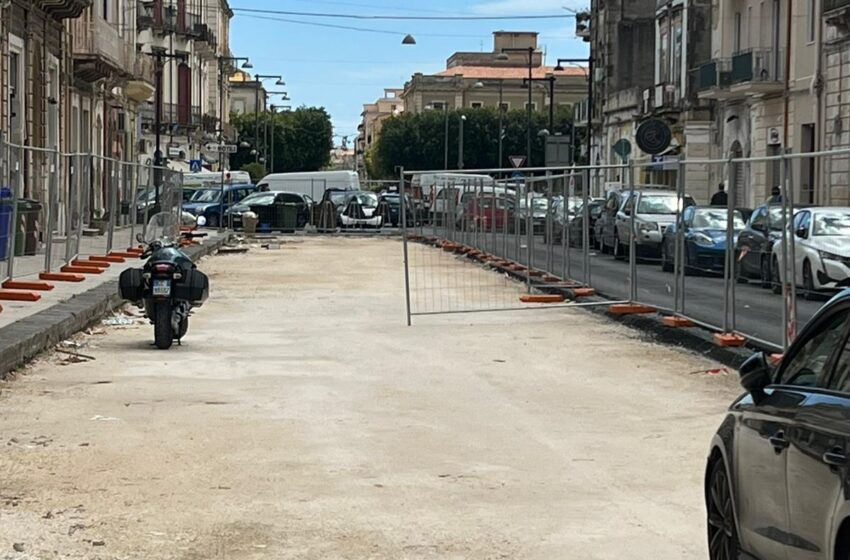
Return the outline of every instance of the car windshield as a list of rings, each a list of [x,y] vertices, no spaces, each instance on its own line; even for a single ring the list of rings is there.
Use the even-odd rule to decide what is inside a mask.
[[[783,209],[781,206],[771,207],[769,213],[769,224],[770,230],[777,231],[782,231],[784,222],[783,217]],[[790,212],[787,214],[790,215]]]
[[[639,214],[675,214],[677,210],[677,197],[673,195],[645,194],[640,197],[637,212]]]
[[[269,204],[273,201],[275,197],[274,193],[265,192],[263,193],[258,193],[250,195],[243,199],[239,204],[242,205],[248,205],[255,204],[260,205]]]
[[[192,197],[191,202],[208,203],[212,202],[216,202],[220,200],[221,191],[216,189],[204,189],[196,192]]]
[[[816,213],[814,222],[813,235],[818,236],[850,236],[850,211],[845,212],[830,212]]]
[[[362,192],[354,195],[351,199],[356,198],[360,205],[366,207],[370,208],[374,208],[378,206],[378,200],[377,196],[373,193],[368,193]]]
[[[332,191],[329,195],[331,201],[334,205],[338,205],[345,204],[350,198],[350,193],[343,191]]]
[[[695,211],[692,223],[692,228],[720,229],[725,231],[727,224],[727,211],[722,209],[701,209]],[[733,214],[733,228],[737,230],[745,228],[745,224],[742,213],[736,210]]]

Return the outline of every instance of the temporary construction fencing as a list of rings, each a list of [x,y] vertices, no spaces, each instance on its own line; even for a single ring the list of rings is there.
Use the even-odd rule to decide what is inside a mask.
[[[157,212],[171,212],[180,217],[182,212],[182,173],[89,154],[73,154],[11,143],[0,135],[0,283],[4,289],[0,293],[0,299],[35,300],[38,294],[16,290],[38,291],[52,289],[52,282],[80,282],[86,275],[99,273],[110,265],[138,255],[136,233],[145,233],[147,221]]]
[[[850,285],[850,150],[715,160],[679,160],[523,170],[524,176],[512,177],[516,170],[495,169],[460,172],[403,172],[400,177],[407,190],[418,173],[445,177],[422,196],[428,217],[418,224],[403,223],[408,316],[530,308],[517,295],[547,295],[564,297],[522,299],[555,302],[551,306],[610,305],[613,313],[660,312],[671,327],[701,326],[712,331],[718,344],[737,345],[749,342],[777,352],[784,351],[829,295]],[[718,188],[691,194],[688,187],[695,177],[725,187],[725,194],[709,200]],[[470,260],[484,266],[469,267]]]

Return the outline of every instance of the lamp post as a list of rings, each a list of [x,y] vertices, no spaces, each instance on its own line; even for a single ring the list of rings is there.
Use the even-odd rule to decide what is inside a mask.
[[[281,75],[263,75],[257,74],[255,77],[257,87],[255,94],[255,147],[259,147],[259,131],[260,107],[260,91],[262,88],[262,80],[275,79],[276,81],[275,85],[280,86],[286,86]],[[255,162],[259,163],[259,148],[255,157]],[[264,98],[263,114],[266,110]]]
[[[254,68],[247,57],[229,57],[221,56],[218,58],[219,76],[219,119],[218,138],[220,144],[224,144],[225,102],[225,84],[226,64],[230,67],[242,61],[241,69],[249,69]],[[222,151],[219,155],[220,161],[220,169],[224,171],[224,155]]]
[[[556,76],[550,73],[544,78],[532,78],[530,82],[548,82],[549,86],[549,131],[554,133],[554,96],[555,92]],[[523,79],[523,87],[531,87],[528,79]]]
[[[532,167],[532,125],[533,117],[532,106],[533,102],[531,86],[528,89],[527,114],[527,134],[526,165]],[[533,75],[535,47],[531,46],[526,48],[503,48],[501,53],[495,58],[500,61],[506,61],[510,59],[507,53],[512,52],[520,52],[527,53],[528,57],[528,80],[530,83],[533,79]]]
[[[555,71],[564,71],[563,63],[574,64],[586,64],[587,68],[585,73],[588,81],[588,93],[587,130],[587,148],[588,162],[590,162],[591,153],[592,123],[592,119],[594,103],[593,74],[594,62],[594,58],[591,56],[587,58],[559,58],[556,66]],[[575,123],[573,123],[573,130],[575,127]]]
[[[275,132],[275,121],[276,109],[280,107],[271,104],[271,114],[265,119],[264,134],[264,141],[263,146],[269,153],[266,154],[266,160],[270,163],[266,172],[274,173],[274,162],[275,156],[274,152]],[[271,95],[280,95],[283,101],[289,101],[290,99],[287,92],[267,92]],[[270,148],[266,148],[269,146],[268,138],[268,121],[271,120],[271,144]]]
[[[464,125],[467,119],[466,115],[461,115],[459,121],[459,132],[458,145],[459,149],[458,160],[458,169],[461,170],[464,168]]]
[[[164,162],[161,146],[161,139],[163,88],[163,73],[164,61],[168,59],[187,60],[187,55],[179,53],[168,53],[163,50],[156,50],[145,54],[154,58],[155,64],[155,142],[154,164],[155,209],[158,209],[160,204],[160,193],[162,181],[162,169]]]
[[[503,144],[505,132],[504,129],[504,122],[505,110],[503,98],[503,90],[504,80],[500,78],[499,83],[499,127],[498,150],[498,159],[497,168],[501,168],[503,164]]]

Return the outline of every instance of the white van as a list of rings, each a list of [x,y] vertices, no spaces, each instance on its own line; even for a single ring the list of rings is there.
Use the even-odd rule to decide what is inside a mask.
[[[322,172],[307,172],[272,174],[265,177],[257,184],[258,191],[281,191],[306,195],[317,201],[321,200],[326,190],[331,189],[352,190],[356,191],[360,190],[360,184],[358,174],[352,171],[326,171]]]
[[[212,185],[220,185],[222,180],[222,172],[208,172],[189,173],[183,174],[183,183],[185,187],[200,187]],[[224,176],[224,181],[226,185],[233,185],[252,184],[251,178],[249,173],[245,171],[225,171]]]
[[[509,191],[503,187],[497,187],[494,179],[488,175],[481,175],[448,173],[426,174],[414,176],[413,186],[422,188],[423,198],[430,201],[430,213],[431,223],[442,224],[446,214],[454,210],[456,220],[461,215],[464,201],[476,193],[486,193],[505,194]]]

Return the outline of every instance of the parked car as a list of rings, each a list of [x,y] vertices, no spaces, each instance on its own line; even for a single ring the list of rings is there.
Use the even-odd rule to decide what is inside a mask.
[[[634,242],[638,254],[660,255],[662,237],[666,229],[677,220],[678,196],[674,191],[650,189],[648,190],[634,190],[634,196],[630,196],[630,191],[624,191],[625,199],[613,219],[606,222],[609,228],[613,220],[613,232],[606,231],[604,239],[606,243],[610,238],[612,252],[616,258],[624,258],[628,254],[633,220],[634,222]],[[683,209],[697,205],[691,196],[685,195]]]
[[[753,356],[740,368],[740,381],[746,393],[734,401],[711,442],[704,479],[709,556],[711,560],[739,559],[782,560],[794,559],[845,560],[850,557],[850,495],[846,490],[850,466],[850,347],[846,343],[850,326],[850,293],[849,289],[837,295],[814,316],[785,353],[777,367],[772,367],[764,353]]]
[[[528,195],[520,199],[518,212],[519,216],[521,231],[525,233],[529,224],[530,219],[533,235],[543,235],[546,230],[547,218],[549,214],[549,200],[542,196],[536,196]]]
[[[382,225],[387,226],[398,227],[402,227],[401,212],[401,196],[397,193],[386,193],[379,196],[378,205],[386,203],[388,210],[389,220]],[[405,194],[406,226],[411,227],[418,225],[420,214],[416,211],[416,207],[414,202],[409,195]]]
[[[462,226],[465,231],[472,231],[489,232],[494,231],[514,233],[516,226],[516,205],[513,199],[505,196],[492,196],[484,195],[467,198],[464,209],[464,221]]]
[[[598,249],[600,253],[607,253],[614,245],[614,234],[616,226],[616,219],[618,213],[629,197],[629,191],[613,190],[607,196],[602,212],[594,225],[594,236]]]
[[[850,207],[829,207],[827,208],[813,208],[800,210],[795,214],[793,224],[793,235],[789,233],[794,244],[794,265],[796,286],[802,286],[804,297],[812,298],[820,291],[832,291],[850,287]],[[777,280],[772,287],[779,294],[784,280],[784,275],[782,243],[781,239],[774,242],[771,275]]]
[[[274,191],[253,193],[232,206],[225,213],[225,222],[229,224],[231,219],[234,228],[242,228],[242,215],[253,208],[288,203],[298,205],[297,228],[304,228],[309,222],[314,203],[310,197],[304,194]]]
[[[377,213],[378,205],[378,197],[375,193],[363,191],[354,191],[348,195],[348,200],[342,212],[340,213],[338,225],[343,228],[358,227],[371,227],[378,228],[382,226],[382,217]]]
[[[783,216],[783,206],[776,204],[763,204],[754,210],[746,226],[739,236],[735,248],[736,276],[741,282],[750,279],[760,279],[763,288],[772,288],[772,279],[771,266],[772,250],[775,242],[781,238],[784,221]]]
[[[248,184],[225,186],[223,190],[219,187],[211,188],[204,188],[197,190],[189,202],[183,204],[183,210],[197,217],[205,217],[208,227],[218,227],[224,212],[232,205],[239,202],[254,191],[256,186]]]
[[[595,224],[601,216],[606,202],[605,198],[592,198],[588,200],[588,225],[589,247],[593,247],[596,245],[595,232]],[[569,223],[569,239],[570,245],[578,247],[582,246],[583,242],[584,220],[584,204],[582,203],[575,208],[575,216]],[[555,238],[556,243],[561,243],[562,231],[556,221]]]
[[[725,269],[727,246],[727,238],[728,212],[726,208],[692,206],[684,210],[682,215],[685,265],[685,272],[693,270],[722,273]],[[678,230],[677,224],[674,223],[667,227],[662,240],[661,251],[661,267],[665,272],[674,270],[676,241]],[[733,242],[746,225],[741,211],[733,210]]]

